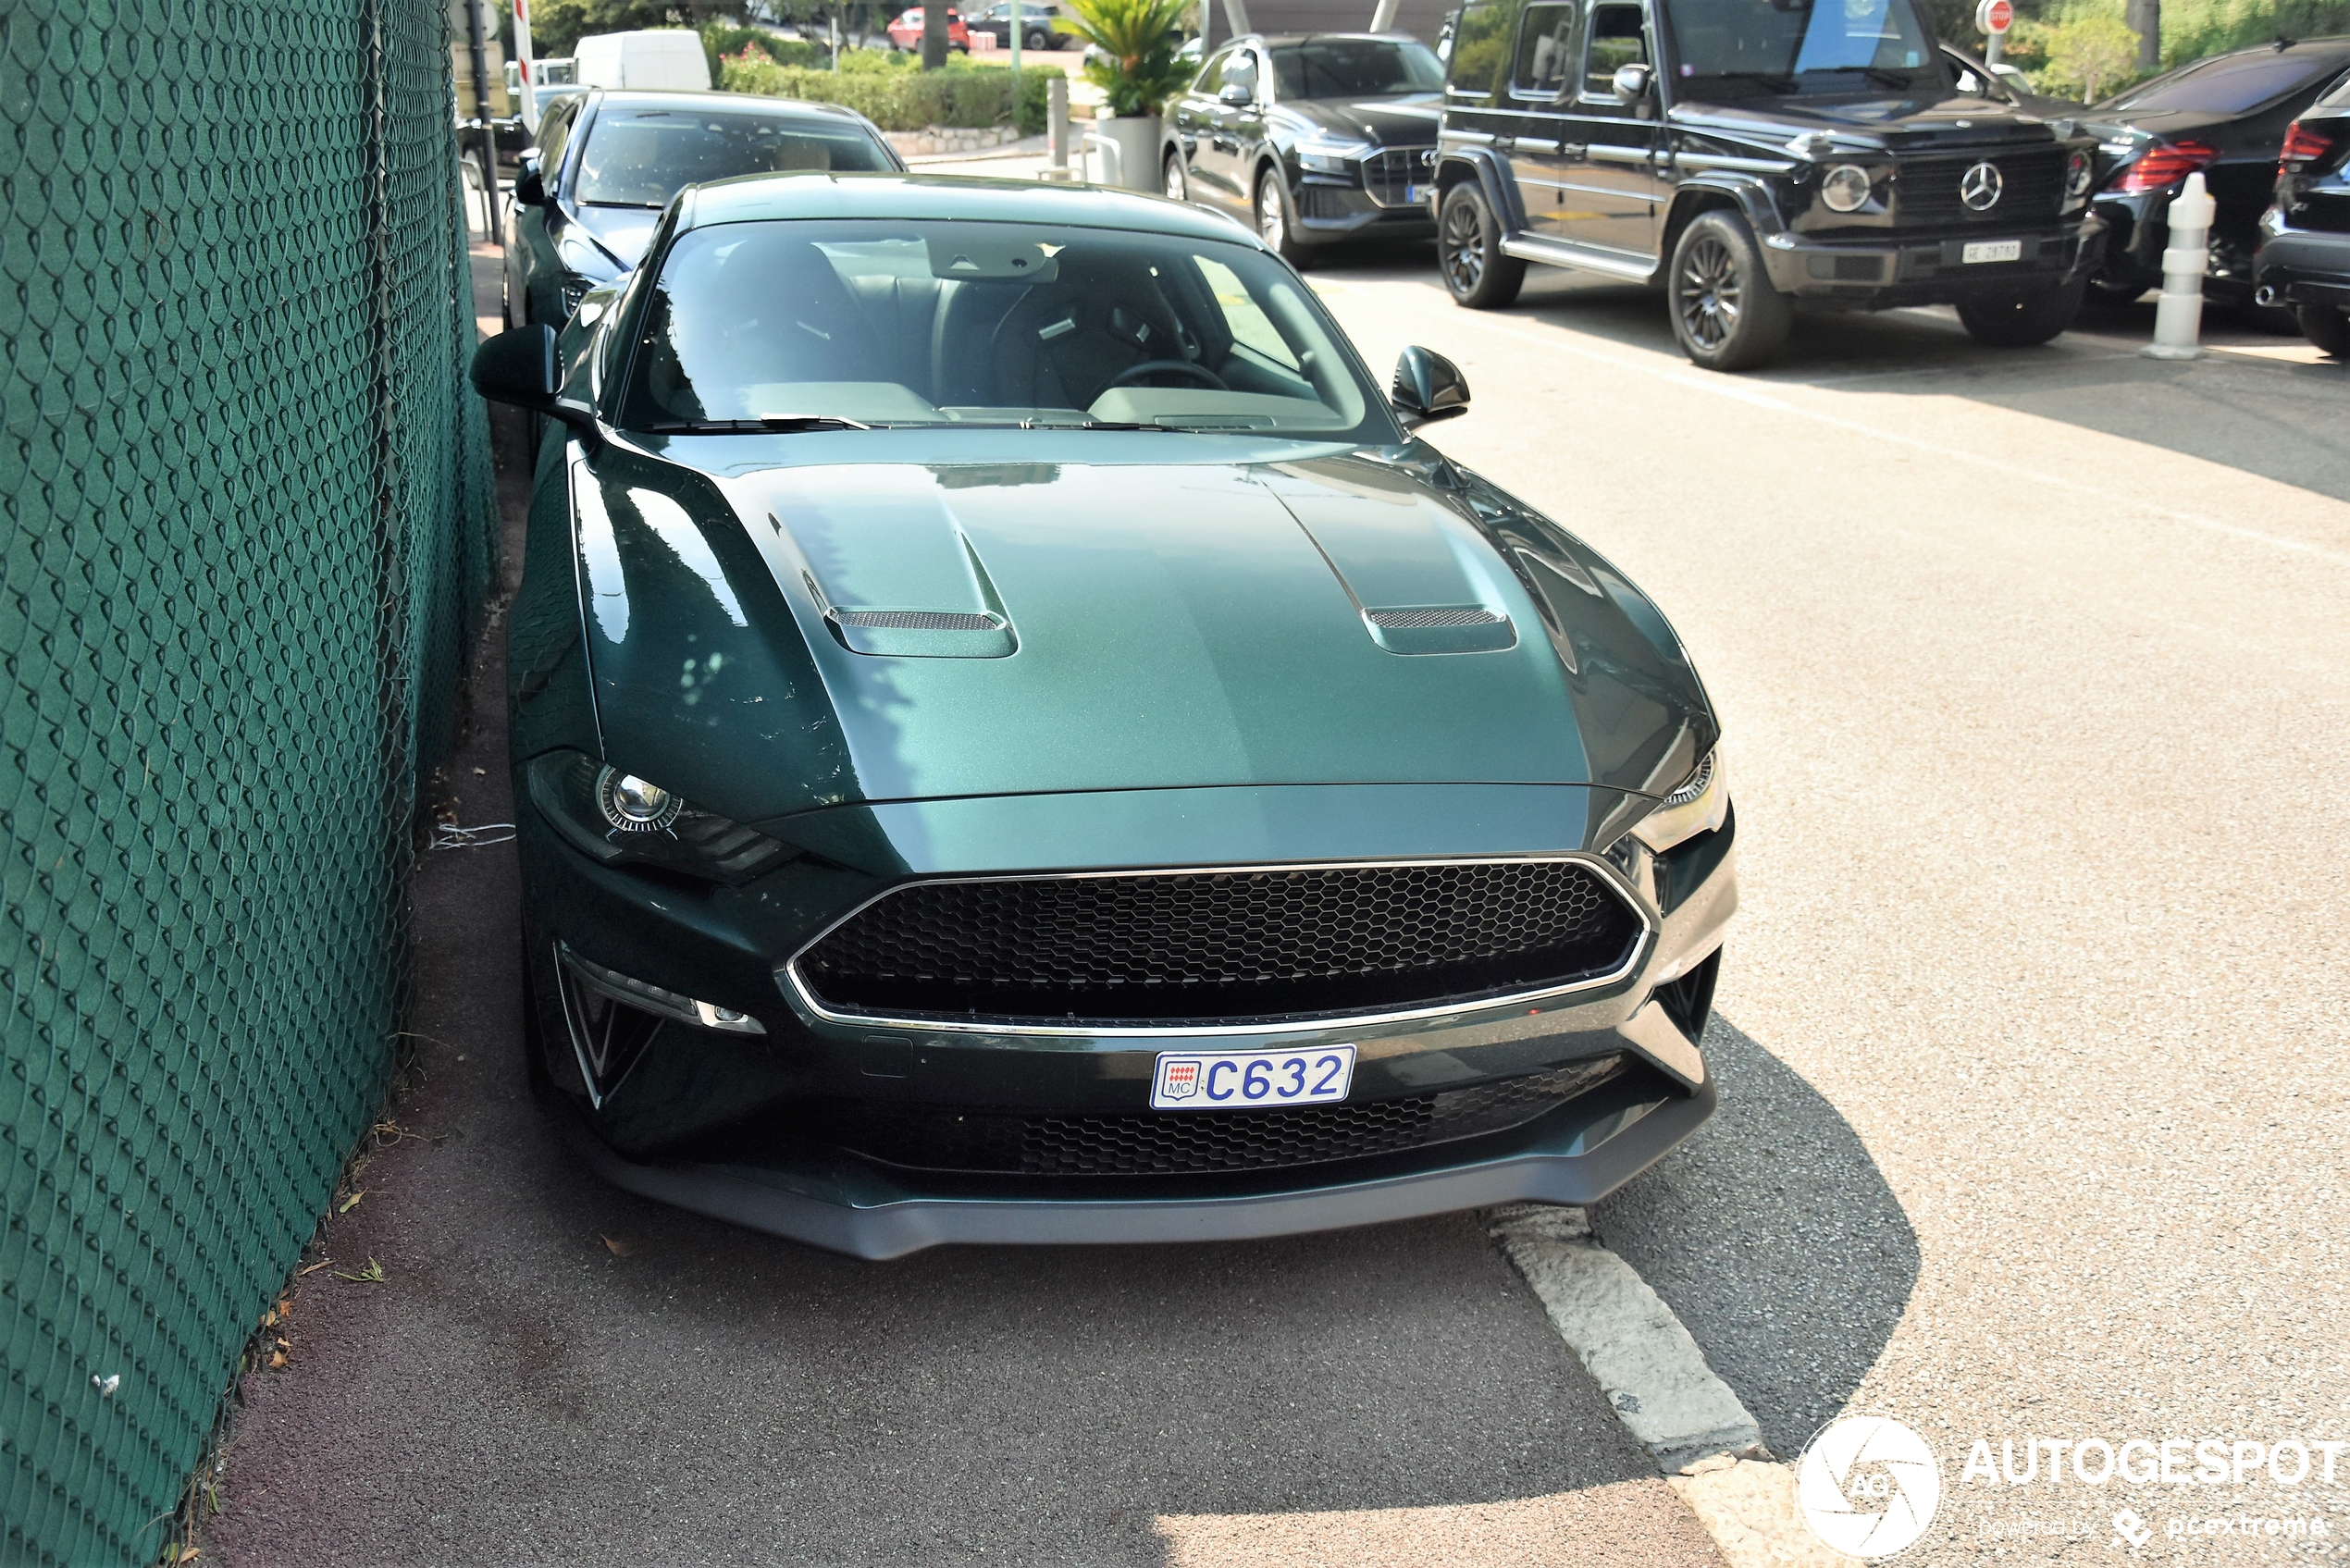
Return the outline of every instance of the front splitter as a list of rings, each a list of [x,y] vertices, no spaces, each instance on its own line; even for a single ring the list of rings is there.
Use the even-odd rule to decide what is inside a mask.
[[[573,1148],[600,1177],[625,1191],[752,1229],[870,1260],[886,1260],[947,1243],[1001,1245],[1154,1243],[1251,1240],[1336,1229],[1434,1216],[1515,1201],[1589,1205],[1609,1195],[1693,1133],[1713,1114],[1718,1097],[1710,1075],[1690,1095],[1667,1101],[1584,1154],[1531,1151],[1418,1173],[1255,1194],[1181,1199],[974,1198],[912,1196],[868,1204],[833,1201],[713,1165],[647,1165],[625,1159],[601,1141],[566,1096],[556,1096],[555,1112]]]

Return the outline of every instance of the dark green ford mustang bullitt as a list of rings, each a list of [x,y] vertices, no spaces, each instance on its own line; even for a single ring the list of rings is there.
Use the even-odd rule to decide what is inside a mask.
[[[533,1068],[592,1166],[627,1189],[815,1244],[879,1258],[937,1243],[1226,1239],[1351,1225],[1513,1200],[1595,1201],[1690,1134],[1715,1103],[1700,1046],[1734,895],[1731,815],[1707,696],[1665,619],[1618,571],[1570,534],[1407,433],[1467,406],[1451,365],[1413,349],[1386,396],[1294,272],[1229,221],[1149,196],[921,177],[787,175],[720,182],[682,192],[627,282],[590,296],[563,338],[528,327],[482,347],[476,384],[548,415],[509,653]]]

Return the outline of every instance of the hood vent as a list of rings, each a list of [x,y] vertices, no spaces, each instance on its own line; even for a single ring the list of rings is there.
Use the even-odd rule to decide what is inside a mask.
[[[1017,651],[1017,639],[1008,617],[1000,613],[910,609],[894,610],[841,607],[831,604],[811,574],[802,578],[835,639],[853,653],[882,657],[1003,658]],[[986,598],[993,599],[992,583],[985,585]]]
[[[1367,609],[1362,612],[1374,642],[1389,651],[1400,654],[1468,653],[1507,650],[1515,645],[1515,626],[1507,616],[1484,607],[1472,605],[1403,607]]]

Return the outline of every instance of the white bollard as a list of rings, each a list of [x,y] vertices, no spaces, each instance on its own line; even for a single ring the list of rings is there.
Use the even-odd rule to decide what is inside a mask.
[[[2208,192],[2201,171],[2189,174],[2181,193],[2171,202],[2168,212],[2169,238],[2162,260],[2163,278],[2153,342],[2141,351],[2146,356],[2167,360],[2191,360],[2206,354],[2197,343],[2203,300],[2203,285],[2208,264],[2208,236],[2217,204]]]

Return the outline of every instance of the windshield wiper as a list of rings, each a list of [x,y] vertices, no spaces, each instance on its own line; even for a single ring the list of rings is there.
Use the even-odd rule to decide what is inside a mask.
[[[1747,80],[1758,83],[1775,92],[1792,93],[1799,91],[1800,83],[1793,76],[1784,73],[1751,70],[1736,70],[1701,73],[1706,76],[1720,80]]]
[[[1897,88],[1906,88],[1912,84],[1911,73],[1871,66],[1856,65],[1845,65],[1826,68],[1812,68],[1812,70],[1825,72],[1860,72],[1878,84]]]
[[[686,421],[658,423],[644,426],[649,434],[790,433],[820,429],[845,429],[866,430],[890,427],[842,417],[815,414],[778,414],[745,419]]]

